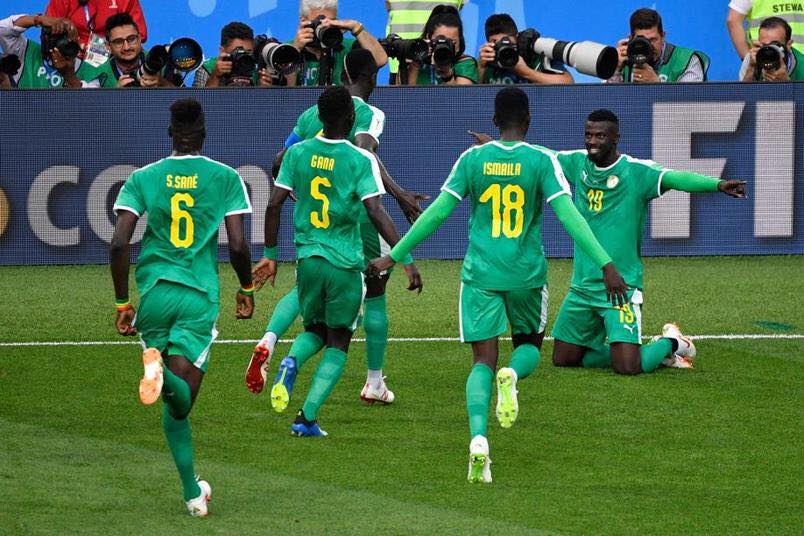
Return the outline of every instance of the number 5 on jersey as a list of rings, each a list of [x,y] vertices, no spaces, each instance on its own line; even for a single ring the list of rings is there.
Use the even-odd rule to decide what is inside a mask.
[[[320,213],[317,211],[311,212],[310,217],[311,224],[315,227],[320,229],[324,229],[328,228],[330,224],[330,220],[328,212],[329,206],[329,200],[325,193],[321,192],[322,187],[327,188],[331,187],[331,182],[325,177],[317,176],[311,181],[310,188],[311,196],[322,203],[322,207]]]

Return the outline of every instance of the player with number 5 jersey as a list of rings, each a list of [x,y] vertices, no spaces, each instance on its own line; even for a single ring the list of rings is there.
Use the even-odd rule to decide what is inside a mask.
[[[543,204],[548,202],[573,239],[592,259],[614,300],[624,298],[626,284],[572,203],[570,190],[554,152],[523,141],[531,122],[527,95],[519,88],[504,88],[496,95],[494,123],[500,129],[501,139],[471,148],[461,155],[442,187],[442,192],[387,256],[371,261],[369,274],[385,270],[400,260],[435,230],[465,197],[470,199],[469,243],[462,267],[459,315],[461,341],[472,343],[474,364],[466,384],[466,400],[471,440],[468,478],[469,482],[491,482],[489,451],[487,436],[487,418],[494,376],[496,370],[497,398],[496,415],[502,427],[511,427],[519,414],[516,384],[532,373],[538,365],[547,316],[547,266],[541,240]],[[497,369],[499,336],[508,331],[510,323],[514,349],[509,366]]]

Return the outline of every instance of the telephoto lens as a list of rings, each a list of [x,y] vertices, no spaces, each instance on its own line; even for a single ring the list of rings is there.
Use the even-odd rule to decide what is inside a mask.
[[[281,43],[275,38],[269,38],[264,35],[257,35],[254,41],[254,54],[259,68],[268,68],[275,72],[287,75],[294,70],[301,61],[301,55],[299,51],[291,45]]]
[[[421,39],[402,39],[398,34],[391,34],[379,41],[388,56],[397,59],[409,59],[418,64],[426,63],[429,56],[429,46],[425,40]]]
[[[627,45],[627,52],[628,62],[633,65],[653,64],[654,60],[653,55],[653,48],[649,40],[641,36],[635,36]]]
[[[343,41],[343,34],[339,28],[331,27],[333,26],[322,27],[321,23],[326,18],[322,15],[312,20],[308,26],[313,29],[315,38],[314,42],[325,48],[337,48],[341,46]]]
[[[756,64],[758,69],[770,71],[774,71],[778,70],[787,53],[781,43],[774,42],[759,48],[756,54]]]

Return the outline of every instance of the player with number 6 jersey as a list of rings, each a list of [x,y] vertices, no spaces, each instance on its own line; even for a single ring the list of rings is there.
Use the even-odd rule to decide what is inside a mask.
[[[527,95],[519,88],[504,88],[496,95],[494,123],[500,129],[501,139],[471,148],[461,155],[445,182],[440,195],[387,256],[371,261],[369,273],[377,273],[390,267],[438,228],[464,197],[470,199],[469,244],[462,266],[459,314],[461,340],[472,344],[474,364],[466,384],[466,400],[471,440],[468,478],[469,482],[491,482],[490,462],[487,435],[487,418],[494,375],[496,370],[497,398],[496,416],[503,428],[511,427],[518,416],[517,383],[532,373],[538,365],[547,316],[547,266],[540,238],[544,203],[550,204],[564,227],[579,246],[584,249],[602,273],[608,291],[616,299],[624,298],[625,284],[608,255],[595,239],[589,227],[571,203],[571,191],[553,151],[523,141],[531,122]],[[514,349],[509,366],[497,369],[499,336],[507,331],[510,322]]]

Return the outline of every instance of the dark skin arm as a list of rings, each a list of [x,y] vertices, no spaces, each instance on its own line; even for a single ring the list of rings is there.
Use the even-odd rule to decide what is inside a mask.
[[[266,206],[264,234],[266,247],[274,247],[277,245],[280,222],[281,209],[283,204],[291,192],[286,189],[277,187],[273,189],[268,205]],[[262,258],[253,270],[254,283],[257,290],[261,289],[267,280],[273,287],[277,271],[277,261],[273,259]]]
[[[251,267],[251,258],[249,245],[245,237],[243,214],[233,214],[225,217],[225,225],[229,243],[230,262],[238,277],[241,287],[250,286],[252,282]],[[254,297],[241,293],[239,290],[236,294],[236,306],[235,315],[237,319],[250,319],[254,310]]]
[[[110,259],[110,266],[116,299],[120,300],[127,299],[129,294],[130,248],[130,242],[138,220],[138,216],[132,212],[121,210],[118,215],[109,251]],[[136,334],[136,330],[132,325],[137,312],[132,308],[117,312],[115,323],[118,333],[124,336],[131,336]]]
[[[380,202],[380,196],[375,196],[362,200],[368,216],[383,239],[392,247],[399,241],[400,237],[390,217]],[[418,290],[420,293],[423,285],[420,275],[416,269],[409,272],[406,269],[406,274],[409,279],[409,285],[408,290]]]
[[[378,143],[373,137],[367,134],[359,134],[355,140],[357,146],[375,154],[379,167],[382,181],[386,191],[396,199],[402,211],[409,223],[413,223],[423,211],[419,204],[420,201],[428,200],[430,196],[411,191],[407,191],[400,187],[390,175],[381,160],[376,154]]]

